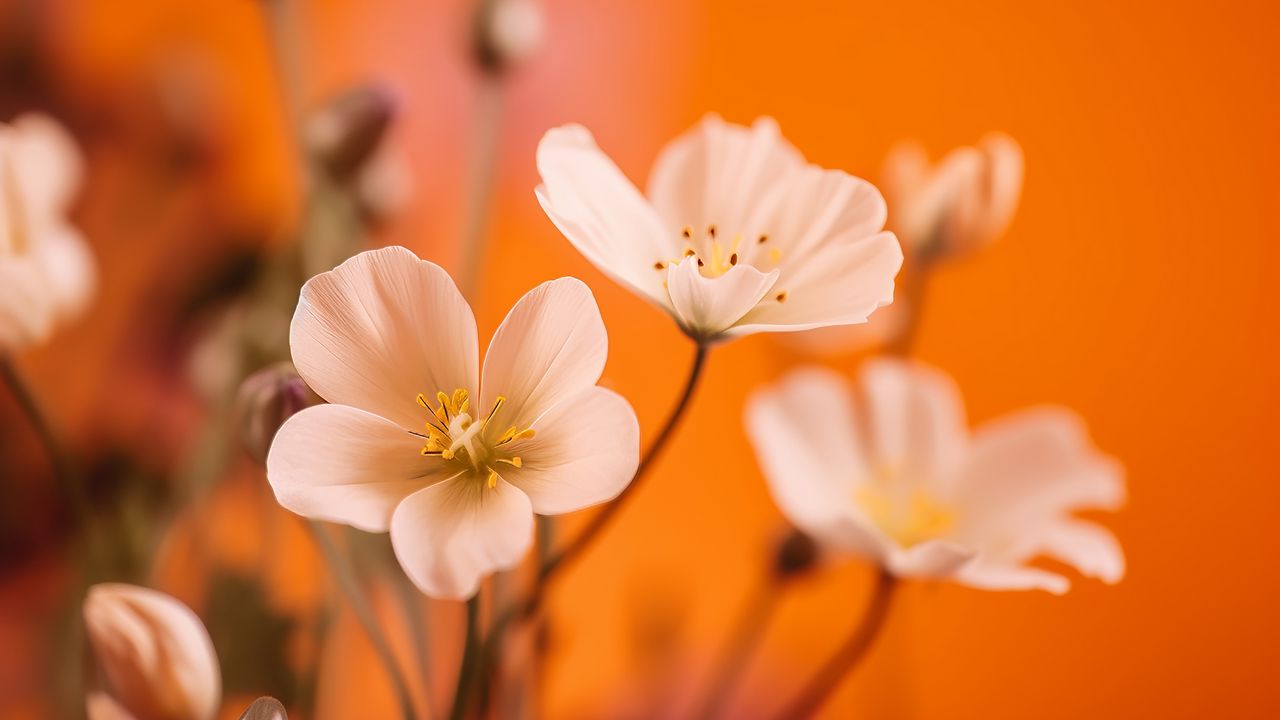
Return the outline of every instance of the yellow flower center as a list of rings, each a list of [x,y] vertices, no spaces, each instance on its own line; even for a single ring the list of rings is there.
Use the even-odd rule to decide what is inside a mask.
[[[700,249],[694,246],[694,229],[686,224],[680,235],[687,245],[681,257],[655,261],[654,266],[655,270],[662,271],[687,259],[694,259],[703,277],[714,278],[722,276],[744,259],[754,260],[756,255],[762,252],[769,239],[767,234],[760,234],[752,247],[743,248],[743,235],[737,234],[733,235],[732,241],[727,244],[721,241],[716,225],[709,225],[706,229],[704,238],[699,242]],[[782,251],[776,247],[770,247],[764,259],[769,267],[776,267],[782,260]],[[787,291],[779,290],[773,293],[773,300],[780,303],[787,299]]]
[[[855,492],[855,500],[875,525],[905,548],[943,536],[954,526],[956,517],[954,508],[938,500],[933,494],[922,488],[912,489],[909,494],[888,492],[882,484],[872,483],[859,486]]]
[[[435,404],[424,394],[417,394],[416,402],[432,415],[425,423],[425,434],[421,435],[426,441],[420,452],[424,456],[434,456],[460,464],[461,471],[471,470],[490,488],[496,487],[499,474],[494,466],[504,464],[518,468],[522,466],[522,459],[510,451],[509,443],[535,436],[532,428],[518,429],[514,425],[495,437],[487,431],[490,422],[506,401],[506,397],[498,396],[493,406],[481,420],[470,415],[470,393],[461,387],[450,394],[440,391],[436,393]]]

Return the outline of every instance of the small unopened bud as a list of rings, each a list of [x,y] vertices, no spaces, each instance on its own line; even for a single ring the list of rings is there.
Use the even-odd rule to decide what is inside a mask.
[[[349,91],[335,98],[308,118],[305,129],[306,144],[309,151],[335,178],[344,181],[351,179],[370,161],[383,139],[394,115],[394,102],[387,92],[375,87],[361,87]]]
[[[263,697],[254,701],[241,715],[239,720],[287,720],[287,714],[282,704],[277,700],[271,697]]]
[[[775,573],[780,578],[788,578],[808,570],[814,563],[818,556],[818,547],[815,541],[808,535],[797,529],[793,529],[781,541],[778,545],[775,560]]]
[[[475,37],[475,48],[479,65],[486,71],[499,73],[531,55],[541,44],[544,31],[544,18],[537,0],[482,0],[477,17]]]
[[[105,720],[124,717],[175,720],[211,720],[220,706],[221,684],[218,661],[208,633],[196,615],[182,603],[164,593],[127,584],[100,584],[91,587],[83,606],[86,634],[98,671],[86,701],[89,720]]]
[[[268,367],[253,374],[242,383],[238,395],[236,416],[244,446],[251,456],[260,461],[264,461],[275,434],[289,417],[320,401],[297,373],[291,363],[285,362]]]

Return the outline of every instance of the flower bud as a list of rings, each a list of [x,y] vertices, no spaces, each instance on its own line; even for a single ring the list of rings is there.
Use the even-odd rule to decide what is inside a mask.
[[[242,383],[238,393],[236,415],[243,444],[252,457],[263,462],[275,434],[287,419],[298,412],[319,402],[319,398],[312,392],[290,363],[283,362],[260,370],[249,377]]]
[[[544,18],[536,0],[484,0],[478,12],[475,30],[475,47],[478,64],[487,72],[499,73],[529,56],[541,43],[544,30]]]
[[[308,118],[305,129],[305,137],[308,150],[335,178],[345,181],[356,177],[374,155],[385,135],[394,115],[394,102],[388,93],[376,87],[359,87],[340,95]]]
[[[87,699],[87,712],[90,720],[125,718],[175,720],[210,720],[220,708],[221,683],[218,662],[210,637],[200,620],[189,608],[170,596],[150,589],[124,584],[101,584],[91,587],[83,607],[87,636],[97,667],[97,680]]]
[[[277,700],[271,697],[261,697],[253,702],[241,715],[239,720],[287,720],[287,714],[282,704]]]
[[[810,568],[818,557],[818,548],[816,542],[807,534],[797,529],[793,529],[782,539],[777,548],[774,570],[777,577],[785,579],[804,572]]]

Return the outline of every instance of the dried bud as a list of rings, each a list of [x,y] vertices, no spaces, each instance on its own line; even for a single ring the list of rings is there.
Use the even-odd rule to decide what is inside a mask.
[[[775,573],[780,578],[788,578],[808,570],[814,563],[818,556],[818,547],[814,540],[808,535],[798,529],[794,529],[782,539],[777,548],[777,553],[775,557]]]
[[[202,623],[190,609],[172,597],[150,589],[124,584],[99,584],[90,588],[83,609],[87,637],[98,669],[98,677],[87,699],[87,714],[91,720],[106,720],[116,718],[158,718],[166,720],[211,720],[219,709],[221,689],[218,661],[210,638]]]
[[[370,160],[381,143],[393,118],[394,104],[389,94],[379,88],[361,87],[342,94],[311,115],[307,121],[305,131],[307,147],[314,157],[338,180],[346,181],[355,177]]]
[[[298,412],[320,401],[298,374],[291,363],[283,362],[266,368],[253,374],[242,383],[237,398],[237,418],[244,446],[251,456],[260,461],[264,461],[275,434],[287,419]]]
[[[276,699],[269,697],[263,697],[254,701],[240,716],[239,720],[287,720],[287,714],[282,704]]]
[[[541,43],[544,30],[543,14],[536,0],[482,0],[476,21],[475,43],[478,63],[486,71],[496,73],[501,72],[529,56]]]

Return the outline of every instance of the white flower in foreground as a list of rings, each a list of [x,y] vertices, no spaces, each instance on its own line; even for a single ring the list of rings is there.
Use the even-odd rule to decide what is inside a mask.
[[[599,149],[587,129],[574,125],[549,130],[538,147],[537,162],[542,181],[536,193],[547,214],[578,250],[605,273],[668,311],[690,337],[703,342],[764,331],[791,331],[864,322],[876,308],[892,302],[894,280],[903,256],[894,234],[882,231],[886,217],[885,201],[871,184],[837,170],[826,170],[806,163],[800,153],[781,137],[774,121],[762,118],[748,129],[711,116],[664,148],[651,173],[647,200]]]
[[[332,404],[308,408],[288,419],[277,434],[267,460],[268,478],[281,505],[301,515],[389,534],[401,566],[420,589],[434,597],[461,598],[473,595],[483,575],[517,565],[531,544],[533,513],[556,515],[607,501],[627,487],[638,465],[638,422],[627,400],[596,385],[607,356],[607,334],[591,291],[577,279],[563,278],[537,286],[516,304],[494,335],[480,371],[476,325],[471,310],[445,271],[397,246],[361,254],[306,282],[292,325],[290,339],[294,365],[313,390]]]
[[[842,377],[826,370],[803,369],[751,397],[746,413],[747,427],[773,496],[789,519],[829,549],[873,558],[898,577],[948,578],[973,587],[1005,590],[1038,588],[1061,594],[1069,588],[1067,578],[1025,563],[1036,556],[1049,556],[1112,584],[1124,575],[1124,556],[1114,537],[1104,528],[1072,516],[1075,510],[1117,508],[1125,499],[1121,466],[1092,448],[1079,418],[1063,408],[1032,409],[985,425],[969,435],[955,384],[939,372],[903,361],[875,360],[864,366],[859,397]]]
[[[87,699],[87,712],[90,720],[210,720],[219,710],[221,685],[218,661],[209,635],[197,616],[181,602],[161,592],[131,585],[113,583],[96,585],[89,589],[83,608],[87,637],[100,673],[102,687],[90,693]]]
[[[46,116],[29,114],[17,118],[11,125],[0,124],[0,352],[11,352],[45,341],[57,327],[83,309],[93,291],[95,269],[87,246],[65,215],[81,180],[81,158],[75,143],[61,126]]]
[[[880,182],[890,206],[889,223],[905,246],[913,250],[957,253],[976,249],[994,240],[1006,230],[1018,205],[1023,179],[1023,155],[1019,144],[1007,135],[992,133],[983,137],[975,147],[963,147],[953,150],[931,167],[924,147],[911,141],[899,144],[887,156]]]

